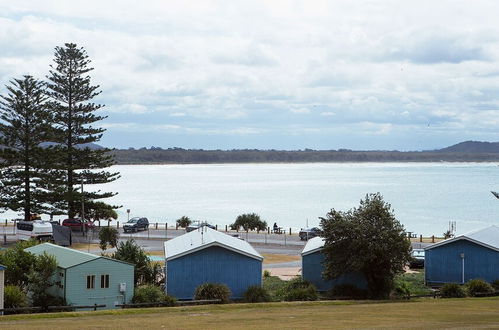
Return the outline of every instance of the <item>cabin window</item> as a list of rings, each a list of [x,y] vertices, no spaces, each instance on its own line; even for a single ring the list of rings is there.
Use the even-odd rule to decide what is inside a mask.
[[[60,277],[64,277],[64,273],[63,272],[59,272],[59,275]]]
[[[101,288],[109,288],[109,275],[101,275]]]
[[[87,289],[94,289],[95,287],[95,275],[88,275],[87,278]]]

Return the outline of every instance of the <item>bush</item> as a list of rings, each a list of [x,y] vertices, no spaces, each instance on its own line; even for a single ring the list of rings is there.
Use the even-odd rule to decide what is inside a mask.
[[[271,272],[268,270],[264,270],[263,275],[264,280],[265,278],[269,278],[271,276]]]
[[[495,291],[499,291],[499,279],[494,281],[491,284]]]
[[[11,308],[26,307],[28,302],[27,296],[25,292],[19,287],[14,285],[7,285],[4,289],[4,308]]]
[[[268,292],[263,288],[259,286],[250,286],[246,291],[244,294],[244,301],[246,302],[253,303],[264,302],[268,302],[272,299],[271,298]]]
[[[410,299],[410,297],[412,293],[412,288],[410,283],[408,282],[402,281],[398,283],[397,283],[393,291],[393,294],[395,298]]]
[[[485,281],[481,279],[474,279],[469,281],[466,285],[466,287],[467,291],[470,296],[475,296],[480,293],[490,293],[494,291],[492,285]]]
[[[163,290],[159,287],[154,285],[147,285],[138,287],[134,291],[134,296],[131,303],[164,303],[168,306],[174,306],[176,300],[172,297],[165,294]]]
[[[318,297],[316,287],[308,281],[302,279],[301,277],[297,277],[297,278],[290,280],[280,293],[283,300],[288,301],[312,301],[317,300]]]
[[[335,298],[339,297],[355,299],[366,299],[367,297],[367,290],[363,290],[352,284],[340,284],[342,285],[337,285],[332,288],[328,293],[329,298],[330,297],[335,297]]]
[[[177,226],[183,228],[185,228],[189,226],[192,222],[190,218],[186,216],[182,216],[182,217],[176,220]]]
[[[466,293],[462,285],[454,283],[445,283],[441,289],[441,294],[442,298],[461,298],[466,296]]]
[[[245,230],[254,230],[263,231],[267,229],[267,222],[262,220],[261,219],[259,215],[254,213],[250,213],[252,214],[245,214],[239,215],[234,223],[229,226],[233,230],[238,230],[242,227]]]
[[[318,299],[318,297],[316,289],[314,286],[310,286],[306,288],[299,288],[293,289],[287,292],[284,296],[284,300],[287,301],[314,301]]]
[[[230,297],[232,293],[231,292],[227,285],[218,283],[204,283],[197,287],[195,293],[195,300],[212,299],[220,299],[222,303],[226,303],[230,302]]]

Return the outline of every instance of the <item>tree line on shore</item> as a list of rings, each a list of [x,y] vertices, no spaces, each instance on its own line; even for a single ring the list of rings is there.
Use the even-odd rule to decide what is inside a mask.
[[[6,95],[0,95],[0,166],[0,211],[7,209],[17,212],[23,212],[25,220],[30,220],[34,214],[67,214],[70,219],[83,212],[81,205],[92,215],[115,207],[96,200],[113,196],[115,192],[83,191],[83,186],[90,184],[101,184],[113,181],[119,178],[119,174],[102,170],[114,164],[114,159],[108,148],[90,148],[89,145],[99,141],[106,130],[97,126],[98,122],[105,118],[95,113],[104,105],[92,103],[92,99],[101,93],[98,85],[92,85],[89,74],[93,69],[86,51],[73,43],[67,43],[61,47],[55,47],[54,60],[44,82],[30,75],[11,79]]]
[[[191,164],[214,163],[281,163],[332,162],[436,162],[444,161],[453,162],[476,162],[499,161],[499,153],[491,152],[480,152],[476,153],[463,151],[413,151],[409,152],[391,151],[357,151],[341,149],[337,150],[298,150],[294,151],[280,150],[239,149],[235,150],[211,150],[172,148],[164,149],[157,147],[130,149],[116,149],[112,151],[117,164]]]

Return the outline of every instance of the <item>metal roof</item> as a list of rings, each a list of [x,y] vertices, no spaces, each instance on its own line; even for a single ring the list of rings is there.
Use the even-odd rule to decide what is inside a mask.
[[[488,227],[477,230],[449,239],[433,244],[424,249],[427,250],[447,244],[460,240],[467,240],[472,242],[494,250],[499,251],[499,227],[493,225]]]
[[[210,228],[206,226],[204,226],[198,229],[182,235],[168,241],[164,242],[165,257],[167,261],[213,246],[219,246],[247,256],[259,260],[263,260],[263,257],[247,242]]]
[[[0,270],[4,270],[8,268],[7,267],[2,265],[0,265]]]
[[[315,237],[313,238],[308,240],[308,241],[301,253],[302,256],[310,254],[319,251],[323,248],[325,239],[321,237]]]
[[[101,258],[101,256],[95,255],[88,253],[56,245],[49,243],[44,243],[28,248],[26,248],[25,251],[32,253],[36,255],[40,255],[45,252],[49,255],[51,255],[55,257],[60,268],[69,268],[74,266],[80,264],[96,259]]]

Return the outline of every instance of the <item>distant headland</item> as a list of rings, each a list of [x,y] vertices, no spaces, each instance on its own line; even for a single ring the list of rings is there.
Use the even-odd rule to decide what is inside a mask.
[[[117,164],[204,164],[227,163],[296,163],[319,162],[452,162],[488,162],[499,161],[499,142],[465,141],[442,149],[421,151],[388,151],[384,150],[360,151],[346,149],[330,150],[314,150],[310,149],[298,150],[266,150],[250,149],[214,150],[172,148],[164,149],[157,147],[134,149],[135,148],[113,150]],[[100,148],[97,144],[90,148]]]

